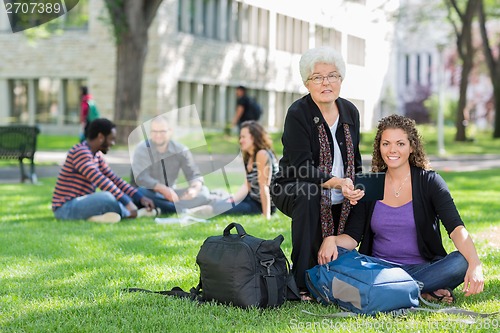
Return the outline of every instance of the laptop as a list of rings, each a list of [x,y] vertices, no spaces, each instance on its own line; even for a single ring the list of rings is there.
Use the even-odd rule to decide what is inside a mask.
[[[355,180],[354,185],[356,189],[361,189],[365,191],[365,196],[359,201],[370,201],[383,200],[384,196],[385,172],[378,172],[374,173],[361,173],[355,175]]]

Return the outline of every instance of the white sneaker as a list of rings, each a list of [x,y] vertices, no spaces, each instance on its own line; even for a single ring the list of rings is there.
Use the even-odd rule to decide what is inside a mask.
[[[149,211],[148,212],[147,208],[142,208],[137,211],[137,218],[144,217],[156,217],[160,215],[161,213],[161,209],[159,208],[153,209]]]
[[[110,224],[119,222],[121,219],[121,215],[115,212],[108,212],[101,215],[96,215],[91,217],[86,220],[88,221],[98,223],[106,223]]]

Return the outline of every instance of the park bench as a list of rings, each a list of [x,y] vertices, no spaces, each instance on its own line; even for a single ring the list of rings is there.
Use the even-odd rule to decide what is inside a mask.
[[[21,175],[21,183],[28,179],[33,183],[37,183],[37,178],[35,172],[34,155],[36,151],[37,135],[41,132],[37,126],[15,125],[10,125],[6,126],[0,126],[0,159],[15,159],[19,160]],[[23,160],[28,158],[31,162],[29,176],[25,171]]]

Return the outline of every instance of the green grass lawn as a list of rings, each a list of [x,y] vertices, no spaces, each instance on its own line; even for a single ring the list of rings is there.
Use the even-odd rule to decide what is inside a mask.
[[[139,287],[155,290],[163,290],[178,286],[187,289],[197,284],[199,275],[195,257],[203,241],[209,236],[221,234],[225,226],[232,221],[240,222],[249,234],[263,238],[273,238],[278,234],[285,235],[283,248],[288,257],[291,250],[289,218],[279,213],[269,222],[260,217],[216,218],[205,224],[199,223],[184,227],[176,225],[158,225],[146,218],[121,222],[115,225],[99,225],[82,221],[64,222],[55,221],[49,207],[55,179],[41,179],[39,185],[19,184],[0,185],[0,326],[0,332],[363,332],[499,332],[500,318],[478,319],[472,323],[460,322],[464,317],[451,315],[419,313],[395,318],[385,315],[344,319],[330,319],[308,315],[301,310],[325,315],[339,310],[334,307],[327,307],[311,303],[288,302],[279,309],[253,309],[245,310],[211,303],[199,305],[186,300],[171,298],[155,294],[130,293],[122,292],[122,288]],[[442,173],[450,188],[463,218],[475,241],[484,266],[486,280],[485,293],[466,298],[461,291],[456,292],[458,306],[481,312],[492,312],[500,309],[500,223],[498,194],[500,190],[500,169],[468,173]],[[445,237],[445,246],[451,251],[452,243]]]
[[[492,140],[492,135],[491,131],[469,133],[475,140],[467,142],[454,142],[455,128],[448,125],[445,129],[445,149],[447,155],[474,154],[500,154],[500,139]],[[217,131],[208,131],[204,134],[207,143],[210,145],[212,153],[231,154],[239,149],[238,138],[236,135],[227,136]],[[47,135],[41,134],[38,139],[38,150],[46,150],[50,151],[54,150],[65,151],[77,142],[77,138],[73,136]],[[419,131],[423,137],[427,154],[432,155],[437,155],[437,130],[435,126],[425,125],[419,125]],[[362,133],[362,140],[360,144],[360,150],[362,154],[367,154],[371,155],[373,148],[373,142],[376,131]],[[282,155],[281,132],[271,133],[275,152],[279,155]],[[117,145],[112,149],[128,149],[123,145]]]

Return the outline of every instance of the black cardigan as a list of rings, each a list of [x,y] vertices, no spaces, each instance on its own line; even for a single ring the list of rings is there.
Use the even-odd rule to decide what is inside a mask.
[[[331,153],[334,159],[333,140],[330,130],[317,105],[308,94],[293,103],[287,111],[282,138],[283,150],[283,156],[280,162],[280,170],[276,178],[275,182],[279,184],[298,180],[319,184],[323,183],[333,177],[328,173],[324,173],[318,170],[320,150],[318,123],[322,123],[325,128],[331,148]],[[354,147],[356,173],[362,170],[361,156],[359,151],[360,129],[359,113],[354,104],[342,98],[338,98],[336,102],[339,112],[339,119],[336,136],[341,152],[344,165],[344,171],[347,172],[347,154],[343,124],[348,123]]]
[[[431,261],[439,257],[443,257],[447,254],[442,244],[440,228],[440,219],[449,235],[456,227],[464,224],[457,210],[447,186],[442,177],[433,171],[411,166],[411,172],[412,194],[412,201],[414,217],[416,226],[418,247],[421,255],[424,259]],[[369,202],[360,202],[352,208],[346,228],[345,232],[359,243],[361,241],[359,252],[368,255],[372,255],[373,237],[373,233],[371,229],[371,220],[376,201]]]

